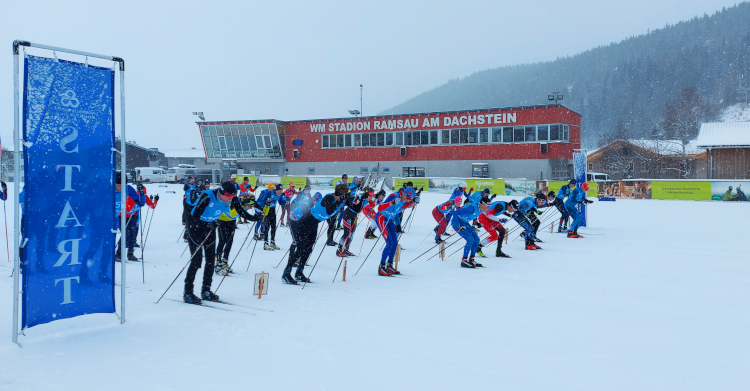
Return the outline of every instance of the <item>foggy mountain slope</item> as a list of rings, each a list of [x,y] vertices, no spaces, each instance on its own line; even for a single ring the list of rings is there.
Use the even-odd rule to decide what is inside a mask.
[[[740,73],[747,73],[750,63],[750,3],[744,3],[715,13],[693,19],[571,56],[547,62],[502,67],[480,71],[465,77],[451,80],[440,86],[416,96],[379,114],[396,114],[541,104],[547,103],[546,96],[553,91],[561,91],[565,96],[562,104],[582,114],[583,144],[587,147],[595,146],[600,132],[613,130],[619,120],[628,125],[636,135],[647,134],[662,115],[667,101],[676,98],[682,88],[695,86],[714,112],[736,103],[736,90]]]

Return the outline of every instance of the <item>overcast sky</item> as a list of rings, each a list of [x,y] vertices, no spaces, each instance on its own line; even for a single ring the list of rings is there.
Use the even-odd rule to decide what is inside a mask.
[[[123,57],[126,62],[126,108],[127,136],[144,146],[169,150],[202,146],[192,111],[204,111],[207,120],[281,119],[286,120],[346,117],[349,109],[359,108],[360,83],[364,85],[364,115],[372,115],[455,78],[498,66],[552,60],[616,41],[734,5],[735,1],[711,0],[547,1],[525,2],[495,1],[409,2],[405,1],[335,2],[297,1],[83,1],[79,0],[57,1],[1,0],[0,15],[0,134],[5,145],[12,144],[13,112],[12,41],[16,39]],[[31,49],[28,54],[52,55],[48,52]],[[60,58],[83,60],[59,54]]]

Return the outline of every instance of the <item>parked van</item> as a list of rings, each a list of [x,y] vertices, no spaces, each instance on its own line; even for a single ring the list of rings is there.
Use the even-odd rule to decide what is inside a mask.
[[[587,182],[591,182],[608,181],[610,180],[608,175],[603,173],[599,173],[589,172],[591,173],[587,173]]]
[[[176,167],[169,168],[167,171],[167,182],[172,183],[183,183],[186,179],[186,171],[190,169],[195,169],[194,165],[181,164]]]
[[[207,169],[187,169],[185,173],[185,177],[195,177],[196,181],[200,180],[204,183],[213,183],[215,176],[218,182],[219,174],[219,170]],[[216,171],[216,173],[213,172]]]
[[[161,168],[157,167],[135,167],[135,182],[140,182],[163,183],[167,181],[167,171]]]

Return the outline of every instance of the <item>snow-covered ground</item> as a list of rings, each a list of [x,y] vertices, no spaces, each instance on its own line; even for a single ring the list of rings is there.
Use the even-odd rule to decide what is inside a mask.
[[[750,122],[750,108],[747,107],[747,105],[738,103],[728,107],[720,114],[720,122]]]
[[[511,259],[488,258],[481,261],[488,267],[475,270],[459,268],[460,254],[438,259],[410,261],[433,245],[431,207],[449,198],[444,194],[423,194],[412,229],[402,237],[401,277],[386,278],[375,275],[382,240],[357,277],[351,276],[374,244],[366,239],[361,255],[349,259],[347,281],[330,283],[339,263],[332,247],[326,247],[306,289],[280,283],[281,268],[274,269],[291,242],[285,228],[278,229],[277,242],[283,251],[265,251],[259,246],[246,273],[252,245],[242,250],[234,268],[243,274],[227,278],[218,293],[223,299],[251,307],[230,312],[179,303],[182,290],[182,276],[160,304],[154,303],[188,260],[180,235],[181,192],[175,184],[167,188],[150,185],[148,193],[161,195],[145,253],[146,284],[141,283],[141,263],[128,263],[127,323],[120,325],[115,315],[90,315],[34,327],[20,337],[22,349],[10,342],[12,294],[11,264],[0,256],[0,333],[0,390],[224,390],[247,389],[344,390],[487,390],[750,390],[750,228],[750,203],[632,200],[593,203],[589,227],[580,231],[586,238],[576,240],[541,229],[542,251],[524,251],[519,239],[504,246]],[[269,293],[260,300],[252,296],[252,273],[271,272]],[[238,251],[250,228],[242,224],[236,234],[233,254]],[[358,253],[365,229],[359,227],[351,250]],[[314,262],[323,247],[317,245],[310,260]]]

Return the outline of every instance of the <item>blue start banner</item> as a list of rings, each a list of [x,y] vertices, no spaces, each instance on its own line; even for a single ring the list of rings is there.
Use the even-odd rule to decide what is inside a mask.
[[[23,130],[25,175],[22,229],[24,243],[21,256],[23,279],[23,328],[90,313],[111,313],[115,311],[114,292],[114,253],[115,235],[112,231],[115,217],[114,191],[114,110],[114,70],[56,59],[28,56],[24,60]]]
[[[574,169],[574,173],[575,179],[579,188],[582,183],[586,182],[586,157],[584,153],[580,152],[573,152]],[[580,203],[577,207],[581,221],[580,227],[586,227],[586,206]]]

